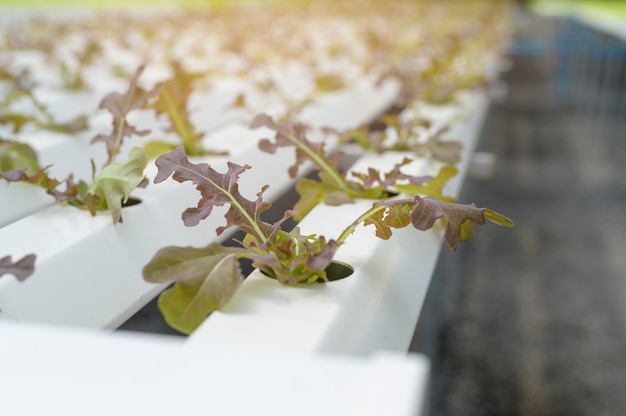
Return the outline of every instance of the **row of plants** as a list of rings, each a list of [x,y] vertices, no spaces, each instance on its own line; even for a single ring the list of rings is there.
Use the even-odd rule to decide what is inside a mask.
[[[460,145],[447,136],[450,126],[420,116],[419,104],[449,105],[468,89],[488,88],[488,69],[506,36],[506,2],[471,2],[451,7],[439,3],[400,1],[385,4],[342,1],[313,3],[296,7],[225,7],[205,13],[145,16],[117,14],[101,16],[71,26],[47,20],[6,28],[0,61],[19,63],[5,66],[1,75],[6,93],[0,107],[0,122],[13,137],[0,139],[0,177],[10,183],[19,182],[42,188],[56,202],[90,212],[109,211],[114,225],[122,221],[123,208],[137,187],[156,186],[170,177],[179,182],[191,182],[201,194],[197,206],[186,209],[181,216],[186,226],[196,226],[217,207],[226,206],[226,224],[208,234],[206,247],[168,246],[158,251],[142,271],[147,282],[174,284],[160,295],[159,306],[170,326],[190,334],[210,313],[232,297],[245,278],[239,264],[245,258],[265,274],[286,285],[323,283],[333,279],[328,274],[337,251],[358,226],[373,226],[377,238],[390,239],[394,229],[410,226],[422,231],[441,226],[449,246],[455,251],[459,241],[471,235],[471,223],[512,226],[514,222],[493,210],[460,203],[445,195],[445,185],[458,171],[453,165],[460,159]],[[237,111],[241,122],[272,135],[257,142],[259,151],[273,153],[282,148],[294,148],[296,162],[288,171],[300,199],[275,222],[266,222],[262,217],[272,204],[262,198],[269,184],[252,199],[239,194],[239,177],[252,166],[228,162],[227,171],[220,174],[210,164],[213,157],[228,155],[228,145],[209,146],[194,107],[206,93],[233,79],[247,87],[232,95],[227,110]],[[391,79],[401,85],[392,109],[377,120],[378,130],[370,124],[339,129],[331,126],[309,126],[300,119],[322,96],[356,88],[360,81],[381,83]],[[71,138],[105,145],[106,154],[99,169],[92,158],[92,177],[56,179],[48,166],[41,166],[37,151],[20,138],[33,129],[60,132]],[[85,91],[97,89],[88,79],[93,69],[115,85],[126,79],[124,92],[108,92],[100,99],[98,117],[108,114],[109,130],[90,135],[97,117],[85,113],[61,122],[37,93],[42,89]],[[359,199],[373,200],[371,208],[361,213],[336,236],[302,235],[299,228],[285,229],[287,219],[300,221],[320,203],[336,206],[350,204]],[[358,144],[367,152],[402,152],[405,158],[388,171],[353,172],[342,166],[343,152],[325,148],[325,143]],[[21,281],[35,271],[35,254],[13,261],[9,255],[0,259],[0,276],[11,273]],[[434,160],[438,170],[432,175],[413,176],[404,172],[403,167],[420,158]],[[224,246],[212,240],[234,227],[246,233],[237,246]],[[24,50],[46,65],[20,66]],[[133,124],[132,114],[149,114],[149,129]],[[144,171],[152,159],[157,167],[156,177],[147,179]],[[312,166],[317,176],[302,178],[301,170]],[[271,114],[258,111],[258,97],[263,106],[270,102]],[[41,85],[46,77],[52,80],[50,85]],[[130,58],[117,62],[113,56]],[[291,84],[284,82],[293,73]]]

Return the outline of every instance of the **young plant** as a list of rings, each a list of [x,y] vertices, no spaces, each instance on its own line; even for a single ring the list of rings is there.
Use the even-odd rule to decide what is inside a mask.
[[[6,70],[0,70],[0,79],[6,80],[10,82],[12,88],[0,105],[0,124],[12,124],[13,133],[19,133],[27,124],[32,124],[41,129],[71,134],[86,130],[88,127],[88,120],[86,115],[79,115],[74,119],[67,122],[60,123],[56,121],[46,105],[39,100],[34,92],[36,87],[30,78],[28,71],[22,71],[19,75],[15,76]],[[36,109],[39,114],[35,115],[23,114],[17,113],[10,110],[10,106],[16,101],[24,98],[29,100]]]
[[[126,117],[131,110],[144,107],[148,100],[158,94],[161,85],[156,86],[151,90],[145,91],[137,86],[137,81],[143,70],[142,65],[136,72],[127,91],[122,94],[115,92],[104,97],[99,108],[108,110],[113,116],[113,126],[111,134],[100,134],[93,138],[92,143],[103,142],[106,146],[108,158],[101,170],[96,175],[92,160],[93,176],[91,184],[81,180],[76,183],[71,173],[65,180],[58,180],[50,176],[47,172],[48,167],[40,167],[35,151],[24,144],[4,140],[0,142],[0,160],[2,164],[1,177],[10,182],[27,182],[41,187],[57,201],[88,210],[93,216],[98,211],[109,210],[114,224],[122,221],[121,207],[128,201],[132,190],[147,183],[143,174],[148,162],[148,157],[144,149],[136,147],[131,150],[126,161],[117,164],[115,160],[125,139],[134,135],[147,135],[150,130],[138,130],[127,122]],[[65,184],[65,190],[59,189],[60,184]]]
[[[430,127],[430,122],[419,118],[403,119],[397,114],[386,114],[379,118],[385,129],[372,131],[365,125],[349,131],[340,133],[340,142],[345,143],[356,143],[362,148],[380,153],[388,151],[413,152],[416,156],[430,158],[444,163],[455,164],[459,162],[462,148],[461,144],[455,141],[444,140],[444,137],[451,127],[447,124],[442,125],[424,139],[418,130]]]
[[[181,216],[186,226],[194,226],[210,215],[214,207],[228,205],[225,225],[215,229],[218,236],[231,227],[237,227],[247,233],[239,247],[224,247],[214,242],[203,248],[170,246],[160,249],[143,269],[143,277],[147,282],[175,284],[160,295],[158,305],[169,325],[184,333],[191,333],[212,311],[221,307],[232,297],[244,279],[237,260],[244,258],[251,260],[254,266],[283,284],[328,282],[326,271],[338,249],[360,224],[375,226],[378,238],[387,239],[391,237],[393,228],[402,228],[410,224],[419,230],[429,230],[438,219],[446,219],[445,239],[454,251],[461,236],[461,225],[467,221],[483,225],[487,219],[499,225],[512,226],[511,220],[487,208],[478,208],[474,205],[463,205],[445,201],[432,196],[374,202],[372,207],[347,226],[335,240],[316,235],[302,235],[297,227],[289,233],[280,229],[284,221],[295,214],[289,209],[278,222],[271,224],[262,220],[260,215],[272,205],[262,199],[266,186],[257,194],[256,200],[248,200],[238,192],[239,175],[251,168],[247,165],[240,166],[230,162],[226,173],[221,174],[205,163],[193,164],[187,158],[182,147],[160,156],[156,161],[158,173],[154,180],[156,184],[170,177],[181,183],[191,181],[202,196],[196,206],[185,210]]]
[[[64,86],[67,90],[78,90],[89,89],[84,79],[84,72],[89,65],[95,62],[97,58],[101,57],[102,53],[102,44],[97,40],[89,37],[85,45],[77,51],[74,51],[75,65],[71,65],[64,59],[58,59],[58,64]]]
[[[328,159],[325,153],[324,144],[311,142],[307,137],[307,128],[303,123],[289,121],[278,123],[266,114],[258,114],[251,123],[250,128],[268,127],[276,132],[273,142],[268,139],[259,140],[259,149],[269,153],[274,153],[278,147],[295,147],[296,162],[289,169],[289,174],[293,179],[297,176],[300,165],[307,161],[312,162],[319,170],[318,175],[319,181],[303,178],[296,183],[296,190],[300,197],[294,207],[296,219],[301,219],[316,205],[321,202],[331,205],[338,205],[354,202],[355,198],[374,199],[386,198],[398,192],[394,185],[400,181],[407,181],[415,185],[424,185],[433,179],[431,176],[413,176],[402,173],[400,168],[410,163],[411,159],[405,159],[396,165],[388,172],[381,172],[372,168],[368,169],[367,175],[351,174],[360,181],[349,180],[346,176],[346,172],[339,171],[338,164],[343,156],[343,152],[338,152],[333,159]]]
[[[62,183],[46,174],[47,168],[42,168],[39,163],[37,154],[33,148],[27,144],[4,139],[0,139],[0,177],[9,182],[25,182],[42,188],[56,198],[61,198],[60,192],[55,189]]]
[[[5,274],[13,274],[18,281],[23,281],[33,273],[35,269],[34,264],[36,257],[34,254],[28,254],[19,260],[14,262],[10,255],[0,258],[0,278]]]
[[[172,61],[173,77],[164,83],[158,97],[150,106],[159,115],[164,115],[169,119],[171,126],[169,130],[175,132],[181,140],[187,154],[191,156],[212,155],[223,155],[227,152],[218,152],[202,148],[202,141],[204,133],[198,132],[191,121],[188,106],[188,101],[193,89],[195,81],[200,78],[200,74],[188,72],[178,61]],[[177,147],[179,145],[161,141],[151,141],[145,147],[150,157],[156,157]]]

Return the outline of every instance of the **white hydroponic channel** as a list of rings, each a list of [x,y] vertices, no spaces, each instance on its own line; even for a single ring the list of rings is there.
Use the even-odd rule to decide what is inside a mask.
[[[174,409],[195,415],[210,409],[218,414],[243,414],[260,407],[272,406],[277,414],[414,414],[422,408],[428,369],[425,358],[404,355],[411,339],[442,243],[442,231],[397,230],[388,242],[375,238],[373,229],[360,227],[339,250],[336,259],[355,268],[352,276],[328,284],[303,287],[285,287],[255,271],[249,276],[233,299],[187,338],[109,334],[164,289],[142,280],[141,270],[159,248],[169,245],[203,246],[217,239],[214,230],[224,223],[223,210],[217,209],[197,227],[186,228],[179,217],[185,208],[196,205],[199,193],[190,185],[168,181],[133,192],[142,203],[123,209],[123,223],[114,226],[107,212],[96,215],[58,204],[41,190],[26,184],[0,182],[0,255],[11,254],[15,259],[30,253],[37,254],[36,272],[22,283],[6,276],[0,279],[0,343],[4,372],[12,377],[0,380],[0,390],[15,392],[3,405],[19,414],[99,415],[140,413],[165,414]],[[281,149],[272,155],[258,151],[257,141],[273,133],[265,129],[251,130],[247,127],[253,115],[261,111],[277,117],[286,111],[285,95],[265,91],[253,80],[224,76],[219,81],[196,88],[190,100],[194,124],[206,134],[203,141],[207,148],[228,151],[228,156],[195,157],[192,162],[206,162],[223,173],[227,161],[253,166],[240,180],[240,193],[251,199],[266,184],[271,185],[263,198],[273,202],[295,184],[286,171],[294,161],[293,149]],[[16,138],[31,145],[51,174],[61,178],[72,172],[79,179],[90,179],[92,159],[97,166],[105,160],[104,145],[90,143],[91,138],[110,129],[111,116],[97,106],[105,93],[126,91],[127,84],[105,69],[94,68],[86,78],[93,88],[88,92],[68,92],[58,87],[59,74],[42,55],[29,50],[0,56],[13,69],[27,68],[40,85],[35,94],[60,123],[82,113],[89,116],[89,130],[73,135],[27,128]],[[381,83],[354,69],[349,88],[317,95],[297,116],[312,128],[312,137],[322,140],[321,127],[349,129],[371,121],[393,105],[402,87],[394,78]],[[447,194],[458,197],[490,99],[483,90],[463,93],[455,103],[439,107],[415,102],[414,110],[432,121],[433,132],[442,124],[451,124],[448,136],[464,145],[459,175],[446,187]],[[299,224],[303,232],[334,237],[373,202],[359,201],[345,207],[318,206]],[[271,76],[283,90],[301,94],[314,88],[311,69],[294,61],[291,65],[273,67]],[[408,155],[403,153],[376,155],[348,148],[342,149],[360,156],[351,169],[363,173],[370,167],[385,171]],[[165,121],[149,110],[136,110],[128,117],[131,123],[167,140],[175,140]],[[143,61],[111,41],[104,50],[108,59],[131,72]],[[165,65],[148,65],[140,81],[147,88],[171,75]],[[436,174],[441,164],[417,158],[403,170],[412,175]],[[162,394],[155,395],[162,374],[187,381]],[[29,401],[12,386],[22,384],[23,379],[40,400]],[[37,113],[32,104],[24,99],[13,104],[12,111]],[[146,142],[148,138],[134,138],[125,144],[121,157]],[[202,391],[221,391],[205,410]],[[187,65],[198,70],[208,63],[190,55]],[[246,109],[231,106],[240,93],[246,96]],[[248,400],[238,400],[230,390],[243,389],[249,393]],[[221,61],[236,69],[242,63],[231,55]],[[329,153],[340,148],[332,137],[325,144]],[[177,364],[163,364],[162,357],[178,355]],[[151,162],[145,173],[151,181],[157,169]],[[304,406],[305,397],[317,398]],[[52,381],[44,374],[57,374]],[[285,400],[272,400],[275,393]],[[341,358],[326,353],[342,353]]]

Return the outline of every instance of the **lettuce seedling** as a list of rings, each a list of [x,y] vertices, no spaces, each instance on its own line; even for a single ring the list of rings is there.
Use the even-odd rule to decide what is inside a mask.
[[[13,133],[17,133],[28,124],[33,124],[41,129],[71,134],[86,130],[88,127],[88,120],[86,115],[79,115],[75,119],[62,123],[57,122],[45,104],[38,99],[34,92],[36,86],[30,78],[28,71],[24,70],[20,74],[16,76],[5,70],[0,72],[0,78],[9,81],[12,88],[0,105],[0,124],[12,124]],[[39,115],[29,115],[12,112],[9,108],[11,104],[21,98],[25,98],[29,100],[38,111]]]
[[[422,135],[418,132],[418,128],[429,128],[431,123],[426,120],[417,118],[404,120],[397,114],[384,114],[379,120],[385,129],[370,130],[368,126],[364,125],[354,129],[339,133],[341,143],[354,143],[367,150],[383,153],[388,151],[411,152],[418,157],[424,157],[450,164],[455,164],[460,161],[462,146],[458,141],[443,140],[450,128],[450,124],[444,124],[431,133]]]
[[[126,92],[121,94],[116,92],[109,93],[100,101],[99,108],[109,111],[113,117],[112,122],[112,128],[110,134],[99,134],[92,139],[92,143],[103,142],[106,146],[108,156],[107,165],[112,163],[121,150],[122,145],[125,139],[134,136],[144,136],[150,133],[150,130],[137,130],[134,126],[130,125],[126,118],[130,111],[143,108],[147,105],[149,100],[158,96],[162,88],[162,84],[157,84],[150,90],[144,90],[138,86],[138,81],[146,66],[142,65],[137,68]]]
[[[283,284],[311,283],[328,281],[326,270],[338,249],[360,224],[375,226],[378,238],[389,239],[393,228],[402,228],[410,224],[419,230],[429,230],[438,219],[446,219],[445,239],[452,249],[456,249],[461,233],[461,225],[467,221],[483,225],[487,219],[499,225],[512,226],[511,220],[489,209],[443,201],[433,196],[374,202],[372,207],[345,228],[336,240],[316,235],[302,235],[298,227],[289,232],[280,229],[284,221],[296,213],[288,209],[279,221],[271,224],[262,220],[260,215],[272,205],[262,199],[263,193],[269,186],[262,188],[255,200],[249,200],[240,194],[238,188],[239,176],[251,167],[247,165],[242,166],[229,162],[227,172],[222,175],[205,163],[196,164],[189,162],[182,146],[157,158],[158,173],[153,182],[158,183],[170,177],[181,183],[191,181],[202,195],[196,207],[187,208],[181,215],[185,225],[194,226],[210,215],[214,207],[229,205],[225,215],[226,225],[215,229],[218,236],[231,227],[237,227],[247,234],[238,247],[224,247],[214,242],[203,248],[170,246],[160,249],[143,269],[143,276],[146,281],[157,283],[175,282],[159,296],[158,305],[169,325],[184,333],[191,333],[212,311],[221,307],[232,297],[244,279],[237,260],[245,258],[252,261],[252,265]]]
[[[105,95],[100,104],[100,108],[108,110],[113,116],[111,133],[97,135],[92,139],[92,143],[103,142],[106,146],[108,158],[101,170],[97,174],[92,160],[92,167],[94,172],[91,184],[81,180],[76,182],[71,173],[65,180],[58,180],[47,174],[48,167],[40,167],[36,154],[33,149],[24,144],[4,140],[0,142],[0,160],[1,164],[0,177],[10,182],[27,182],[41,187],[57,201],[88,210],[93,216],[98,211],[109,210],[114,224],[122,221],[121,208],[128,200],[132,191],[136,188],[146,184],[144,172],[148,162],[148,157],[144,149],[138,147],[131,149],[126,161],[118,164],[115,160],[120,151],[125,139],[134,135],[144,136],[151,130],[138,130],[125,119],[130,111],[144,107],[150,99],[158,95],[161,85],[157,84],[153,89],[146,91],[137,86],[137,82],[145,67],[139,66],[126,92],[121,94],[116,92]],[[65,190],[58,188],[65,183]]]
[[[31,275],[35,271],[34,265],[36,257],[34,254],[28,254],[19,260],[14,262],[10,255],[0,258],[0,278],[5,274],[13,274],[18,281],[23,281]]]
[[[4,139],[0,139],[0,177],[9,182],[26,182],[44,189],[49,193],[53,194],[55,188],[59,186],[61,182],[51,177],[47,173],[47,167],[43,169],[40,165],[37,154],[33,148],[27,144]]]
[[[268,139],[261,139],[258,146],[262,150],[269,153],[274,153],[278,147],[295,147],[296,162],[288,170],[290,177],[295,178],[298,174],[299,167],[306,161],[312,162],[319,170],[318,175],[319,181],[303,178],[296,183],[296,190],[300,197],[294,207],[296,219],[301,219],[317,204],[323,202],[329,205],[340,205],[354,202],[355,198],[372,199],[386,198],[398,192],[394,185],[400,181],[405,181],[414,185],[423,185],[432,180],[432,175],[414,176],[402,173],[400,169],[412,161],[407,158],[397,164],[388,172],[381,172],[370,167],[366,175],[355,173],[351,174],[360,181],[348,179],[345,172],[339,170],[338,165],[344,154],[339,151],[331,160],[326,156],[323,143],[314,143],[307,139],[307,127],[299,122],[287,121],[279,123],[266,114],[258,114],[250,124],[250,128],[268,127],[276,132],[273,142]],[[324,129],[328,133],[335,132],[331,129]]]
[[[143,172],[147,164],[148,160],[144,150],[140,148],[132,149],[127,160],[122,163],[113,163],[106,166],[94,177],[91,185],[84,181],[75,181],[72,174],[63,180],[59,180],[49,175],[47,167],[40,167],[35,151],[26,144],[0,140],[0,178],[10,182],[22,182],[31,184],[42,188],[58,202],[89,210],[91,214],[95,216],[96,211],[110,210],[114,224],[122,221],[121,208],[127,201],[132,191],[146,181]],[[15,148],[18,153],[19,157],[10,159],[2,148]]]
[[[168,131],[174,131],[181,140],[187,154],[191,156],[212,155],[224,155],[228,153],[202,149],[202,140],[204,133],[198,132],[191,121],[188,106],[188,101],[194,87],[193,83],[203,75],[189,72],[177,61],[172,61],[173,77],[165,82],[157,98],[150,106],[159,115],[164,115],[169,119],[171,126]],[[179,145],[161,141],[151,141],[145,147],[151,157],[155,157],[173,149]]]

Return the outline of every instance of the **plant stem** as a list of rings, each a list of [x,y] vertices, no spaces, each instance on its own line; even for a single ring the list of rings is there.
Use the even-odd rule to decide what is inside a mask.
[[[106,166],[112,163],[119,152],[122,143],[123,137],[124,128],[126,124],[125,118],[122,118],[116,129],[116,133],[114,145],[111,149],[108,162],[104,165]]]
[[[188,130],[175,105],[172,97],[168,90],[164,88],[161,93],[163,99],[165,100],[169,116],[176,131],[181,138],[187,154],[193,156],[197,156],[200,154],[197,148],[192,134]]]
[[[342,177],[333,168],[328,165],[324,159],[314,152],[314,151],[299,140],[293,135],[283,129],[281,129],[282,134],[285,134],[296,146],[298,148],[309,156],[317,166],[328,174],[339,187],[340,189],[348,195],[352,195],[350,189],[347,185]]]
[[[42,114],[45,117],[46,123],[50,124],[54,124],[54,118],[46,106],[37,99],[35,95],[31,91],[27,91],[27,94],[33,104]]]
[[[369,218],[380,211],[384,210],[388,207],[384,205],[378,205],[377,206],[375,202],[372,207],[360,216],[351,224],[345,228],[336,240],[337,241],[337,245],[335,249],[335,253],[340,246],[347,238],[356,228],[360,224],[364,222]]]

